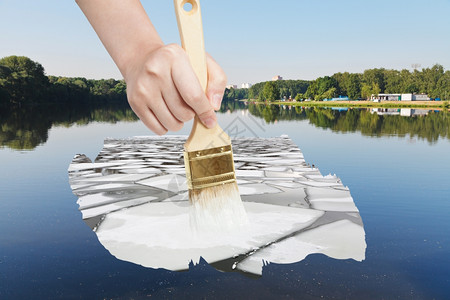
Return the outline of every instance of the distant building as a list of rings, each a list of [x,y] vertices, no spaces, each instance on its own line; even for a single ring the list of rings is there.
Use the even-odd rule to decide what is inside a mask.
[[[348,101],[350,100],[348,96],[342,96],[340,95],[339,97],[324,99],[322,100],[325,101]]]
[[[370,99],[376,102],[385,101],[428,101],[431,99],[425,94],[417,94],[410,93],[406,94],[384,94],[372,95]]]
[[[400,109],[394,108],[373,108],[371,111],[372,114],[377,113],[375,114],[382,115],[400,115]]]
[[[279,75],[272,77],[272,81],[276,81],[283,80],[283,79],[284,78]]]
[[[409,116],[407,117],[414,116],[423,116],[428,114],[429,110],[421,109],[420,109],[402,108],[400,111],[400,115],[403,116]]]
[[[431,100],[429,96],[428,98],[428,95],[424,94],[413,94],[413,99],[411,100],[416,101],[427,101]]]
[[[237,89],[237,85],[231,84],[230,84],[225,87],[228,89]]]
[[[253,85],[250,83],[243,83],[241,86],[241,88],[247,88],[247,89],[251,87]]]

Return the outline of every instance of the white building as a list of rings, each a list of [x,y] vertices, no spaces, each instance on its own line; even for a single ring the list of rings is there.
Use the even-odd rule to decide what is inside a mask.
[[[283,80],[283,77],[279,76],[281,75],[277,75],[273,77],[272,76],[272,81],[276,81]]]
[[[250,83],[243,83],[241,86],[241,88],[247,88],[247,89],[251,87],[253,85]]]
[[[406,94],[384,94],[372,95],[370,99],[376,102],[383,101],[428,101],[431,99],[425,94],[417,94],[410,93]]]
[[[411,100],[416,101],[428,101],[431,99],[427,96],[429,95],[423,94],[413,94],[413,99]]]
[[[379,115],[398,115],[400,114],[400,110],[399,109],[389,108],[372,108],[371,113],[373,114],[375,113]]]
[[[402,108],[400,114],[402,116],[410,117],[413,116],[424,116],[428,114],[429,110],[421,109],[420,109]]]
[[[231,84],[230,84],[225,87],[228,89],[237,89],[237,85]]]

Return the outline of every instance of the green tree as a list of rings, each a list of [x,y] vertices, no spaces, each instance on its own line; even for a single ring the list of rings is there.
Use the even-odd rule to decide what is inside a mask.
[[[435,92],[435,96],[440,98],[443,99],[448,100],[450,97],[450,71],[446,71],[443,76],[442,75],[436,85]]]
[[[359,74],[349,74],[348,78],[345,85],[347,93],[345,94],[351,99],[356,99],[360,97],[361,91],[361,85],[360,78]]]
[[[126,84],[124,80],[121,80],[115,85],[113,89],[115,94],[122,95],[126,95]]]
[[[0,64],[1,68],[0,75],[0,88],[3,94],[6,94],[10,102],[18,104],[29,103],[37,101],[44,101],[49,85],[48,79],[45,75],[44,69],[41,64],[33,61],[27,57],[21,56],[10,56],[0,59]]]
[[[331,99],[333,97],[336,95],[337,87],[337,81],[334,77],[326,76],[325,77],[321,77],[315,80],[309,85],[307,90],[305,94],[305,97],[310,98],[316,100],[322,100],[328,96],[332,95]]]
[[[298,101],[302,101],[304,98],[304,94],[300,93],[299,93],[295,96],[295,100]]]
[[[363,82],[371,86],[375,84],[377,85],[380,90],[382,94],[385,90],[385,69],[382,68],[378,69],[377,68],[373,69],[365,70],[362,76]]]
[[[278,87],[277,86],[276,82],[272,81],[269,81],[265,83],[262,94],[263,99],[267,101],[272,101],[279,100],[280,98],[280,92]]]
[[[436,64],[433,67],[424,69],[422,70],[423,86],[423,87],[420,92],[428,94],[430,97],[434,98],[439,97],[439,91],[437,86],[439,81],[444,74],[444,69],[442,65]]]
[[[394,70],[385,70],[385,77],[384,75],[385,81],[385,92],[388,93],[404,93],[404,88],[402,84],[402,79],[400,75],[400,71]]]
[[[361,96],[366,99],[368,100],[370,99],[372,95],[377,96],[380,92],[380,88],[379,88],[377,83],[372,83],[371,85],[364,83],[363,84],[361,90]]]
[[[319,96],[323,99],[320,100],[325,99],[330,99],[336,97],[336,88],[334,87],[332,87],[321,95]]]

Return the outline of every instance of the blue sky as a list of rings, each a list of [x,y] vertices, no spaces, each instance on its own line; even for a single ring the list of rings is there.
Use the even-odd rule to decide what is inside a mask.
[[[280,75],[287,79],[311,79],[339,72],[360,72],[369,68],[382,67],[390,69],[411,69],[411,64],[417,63],[424,67],[430,67],[436,63],[442,64],[445,69],[450,69],[450,17],[450,0],[384,0],[378,1],[348,0],[334,1],[328,0],[302,1],[231,0],[227,1],[201,0],[206,48],[222,66],[228,75],[229,83],[258,82],[268,80],[275,75]],[[25,55],[42,64],[48,75],[77,76],[92,78],[121,78],[120,74],[85,18],[73,0],[0,0],[0,57],[11,55]],[[179,39],[172,0],[142,0],[143,5],[165,43],[179,43]]]

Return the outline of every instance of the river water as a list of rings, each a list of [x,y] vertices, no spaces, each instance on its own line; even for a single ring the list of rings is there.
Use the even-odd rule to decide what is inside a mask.
[[[449,113],[415,110],[371,110],[307,109],[282,107],[236,106],[229,104],[219,116],[219,123],[233,137],[277,137],[287,134],[302,151],[306,161],[319,169],[323,175],[336,174],[349,189],[364,223],[367,247],[364,261],[334,259],[321,254],[313,254],[295,264],[271,264],[264,266],[261,277],[247,277],[239,273],[218,271],[203,261],[184,272],[148,268],[116,259],[99,242],[95,233],[84,223],[69,184],[67,169],[75,154],[85,154],[93,160],[102,148],[105,137],[120,138],[149,135],[149,131],[125,109],[88,111],[63,117],[52,111],[51,116],[15,113],[1,114],[0,147],[0,299],[93,299],[106,298],[145,299],[151,296],[158,298],[227,298],[378,299],[448,299],[450,279],[450,117]],[[188,134],[190,127],[188,123],[178,134]]]

